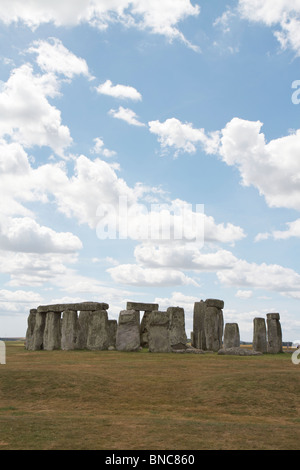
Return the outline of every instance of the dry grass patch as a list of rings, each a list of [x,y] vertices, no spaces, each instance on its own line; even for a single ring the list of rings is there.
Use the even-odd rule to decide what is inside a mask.
[[[238,449],[299,449],[299,425],[300,421],[298,397],[300,366],[293,365],[289,354],[248,357],[219,356],[215,354],[193,355],[134,353],[78,351],[47,351],[33,352],[25,351],[22,343],[7,343],[7,364],[0,366],[0,449],[149,449],[153,450]]]

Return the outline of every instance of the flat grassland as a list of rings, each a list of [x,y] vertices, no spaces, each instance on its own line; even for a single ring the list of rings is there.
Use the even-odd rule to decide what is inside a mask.
[[[300,446],[300,405],[299,401],[300,379],[300,365],[293,365],[290,353],[246,357],[186,354],[154,354],[144,350],[137,353],[123,353],[115,351],[25,351],[23,342],[6,342],[6,365],[0,365],[0,450],[39,450],[53,449],[80,450],[86,449],[123,450],[259,450],[268,449],[297,450]]]

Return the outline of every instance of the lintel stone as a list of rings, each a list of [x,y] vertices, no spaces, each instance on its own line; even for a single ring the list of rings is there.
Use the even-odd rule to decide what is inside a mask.
[[[78,311],[86,311],[107,310],[110,306],[106,303],[90,302],[83,302],[79,303],[75,303],[61,304],[38,306],[37,311],[39,313],[45,313],[49,312],[62,313],[62,312],[67,310]]]
[[[159,307],[158,304],[147,303],[133,302],[127,302],[126,310],[132,310],[145,311],[149,311],[158,310]]]

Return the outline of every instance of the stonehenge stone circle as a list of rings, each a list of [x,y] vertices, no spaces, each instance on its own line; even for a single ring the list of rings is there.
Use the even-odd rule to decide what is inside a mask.
[[[239,327],[237,323],[227,323],[225,324],[224,333],[224,337],[223,348],[226,349],[240,347],[240,338]]]
[[[282,333],[280,321],[280,317],[279,313],[267,313],[267,335],[268,339],[267,344],[267,352],[269,353],[276,354],[282,352]]]
[[[237,323],[226,323],[225,329],[223,315],[224,301],[217,299],[207,299],[194,303],[193,320],[193,330],[191,334],[191,345],[188,344],[185,328],[185,313],[183,307],[168,307],[166,311],[159,311],[159,305],[153,303],[127,302],[126,309],[120,311],[118,320],[109,319],[107,314],[108,304],[101,302],[83,302],[48,305],[43,305],[29,311],[25,343],[25,348],[32,351],[61,349],[66,350],[86,349],[99,350],[137,351],[143,347],[148,347],[150,352],[184,352],[201,354],[207,351],[218,352],[218,354],[255,355],[266,353],[276,354],[282,352],[282,333],[279,313],[267,313],[267,321],[263,318],[253,318],[253,346],[252,350],[240,348],[240,340],[239,327]],[[144,313],[141,323],[139,318],[142,311]],[[222,342],[224,332],[224,342]]]
[[[119,351],[137,351],[140,347],[140,320],[139,311],[131,309],[132,310],[124,310],[120,312],[118,326],[116,336],[116,349]]]
[[[263,352],[261,353],[266,353],[267,351],[267,338],[266,327],[266,323],[264,318],[256,317],[253,321],[253,350]]]

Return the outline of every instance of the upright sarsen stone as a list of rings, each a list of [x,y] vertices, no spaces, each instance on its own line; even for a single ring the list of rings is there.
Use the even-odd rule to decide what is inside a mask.
[[[282,333],[280,321],[280,317],[279,313],[267,313],[267,337],[268,335],[267,351],[269,353],[276,354],[282,352]]]
[[[109,343],[108,318],[107,310],[96,310],[91,312],[90,312],[88,328],[87,335],[87,349],[94,350],[104,350],[108,349]]]
[[[32,350],[39,350],[44,349],[44,335],[46,319],[46,313],[41,312],[41,313],[37,311],[35,318],[35,324],[33,334],[32,342],[31,344]]]
[[[78,327],[77,344],[77,348],[80,349],[85,349],[87,348],[87,344],[88,330],[90,320],[92,313],[91,311],[80,311],[78,318]]]
[[[180,307],[170,307],[166,310],[169,315],[169,319],[170,325],[169,323],[170,334],[169,332],[170,344],[171,346],[180,343],[185,345],[187,342],[187,338],[185,328],[185,318],[184,309]]]
[[[263,318],[256,317],[253,321],[253,350],[265,353],[267,352],[267,336],[265,319]]]
[[[224,343],[223,345],[224,349],[235,348],[240,347],[240,338],[239,327],[237,323],[227,323],[225,324],[224,335]]]
[[[210,306],[205,308],[204,324],[206,344],[206,350],[218,351],[222,347],[223,325],[223,312],[218,307]]]
[[[133,310],[124,310],[120,312],[117,330],[116,339],[116,349],[119,351],[137,351],[140,347],[140,316],[139,311]]]
[[[171,352],[170,333],[170,313],[165,311],[153,311],[150,318],[149,327],[149,332],[148,336],[149,340],[149,352]]]
[[[144,311],[144,314],[141,323],[140,332],[140,336],[141,346],[144,347],[148,347],[149,343],[148,341],[149,325],[150,319],[152,311]]]
[[[192,346],[198,349],[206,350],[206,341],[205,336],[204,321],[206,305],[202,299],[200,302],[194,302],[193,323],[193,337]]]
[[[43,349],[48,350],[53,350],[61,348],[61,314],[54,312],[46,312],[46,318],[44,334],[43,341]]]
[[[27,325],[28,325],[26,333],[25,348],[28,350],[32,350],[33,348],[34,335],[34,331],[36,320],[37,309],[31,309],[27,320]]]
[[[72,350],[77,349],[78,345],[77,340],[78,342],[78,329],[79,331],[78,322],[78,318],[77,311],[73,310],[67,310],[63,312],[62,320],[61,343],[61,349],[66,350]]]
[[[193,327],[193,341],[192,345],[196,348],[203,350],[207,350],[218,351],[222,346],[223,329],[224,327],[223,315],[224,301],[217,299],[206,299],[205,301],[195,302],[194,306]]]
[[[116,341],[117,325],[117,320],[108,320],[108,348],[115,349],[116,345]]]

